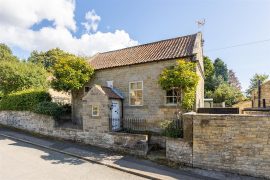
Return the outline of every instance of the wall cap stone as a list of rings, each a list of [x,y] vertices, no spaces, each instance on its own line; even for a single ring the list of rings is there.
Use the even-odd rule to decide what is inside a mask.
[[[191,112],[183,114],[183,116],[208,116],[212,117],[210,116],[215,117],[270,117],[270,113],[269,115],[267,114],[254,114],[256,115],[252,114],[208,114],[204,113],[206,114],[202,113]]]

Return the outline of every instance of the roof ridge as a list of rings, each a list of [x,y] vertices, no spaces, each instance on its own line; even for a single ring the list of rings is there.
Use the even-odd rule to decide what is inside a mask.
[[[94,56],[99,54],[103,54],[119,51],[129,49],[137,47],[150,45],[153,44],[162,42],[167,41],[173,40],[175,39],[184,38],[190,36],[197,36],[198,33],[194,33],[196,34],[184,35],[186,36],[180,36],[172,38],[160,40],[147,43],[143,44],[141,44],[137,45],[124,48],[115,50],[108,51],[95,54]]]

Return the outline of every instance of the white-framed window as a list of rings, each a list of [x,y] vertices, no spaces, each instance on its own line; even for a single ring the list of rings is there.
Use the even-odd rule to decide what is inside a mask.
[[[99,106],[97,105],[92,105],[92,116],[99,116]]]
[[[142,106],[143,104],[143,81],[138,81],[134,82],[130,82],[129,85],[129,105],[132,106]]]
[[[87,94],[90,90],[91,88],[89,86],[85,86],[84,89],[84,94]]]
[[[175,89],[170,89],[172,90],[168,90],[166,91],[165,102],[166,105],[177,105],[177,95],[175,91]]]

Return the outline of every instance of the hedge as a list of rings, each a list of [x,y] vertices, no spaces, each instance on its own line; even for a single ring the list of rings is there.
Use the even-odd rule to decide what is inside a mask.
[[[0,110],[6,110],[25,111],[33,111],[38,104],[42,102],[50,102],[52,99],[49,93],[44,90],[40,90],[30,89],[31,90],[26,90],[20,91],[13,93],[7,95],[3,97],[0,101]]]
[[[63,107],[58,104],[54,102],[40,102],[40,103],[36,105],[33,109],[33,112],[39,114],[43,114],[47,115],[52,116],[56,119],[54,120],[59,120],[59,119],[64,112]]]

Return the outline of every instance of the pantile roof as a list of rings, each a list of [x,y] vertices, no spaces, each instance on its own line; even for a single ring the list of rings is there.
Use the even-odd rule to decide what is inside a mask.
[[[193,56],[193,52],[197,35],[196,33],[192,35],[184,36],[171,39],[164,40],[150,43],[136,46],[122,49],[113,51],[106,52],[97,54],[88,60],[93,67],[95,70],[102,69],[123,66],[137,64],[156,61],[168,59],[175,59],[177,58]]]

